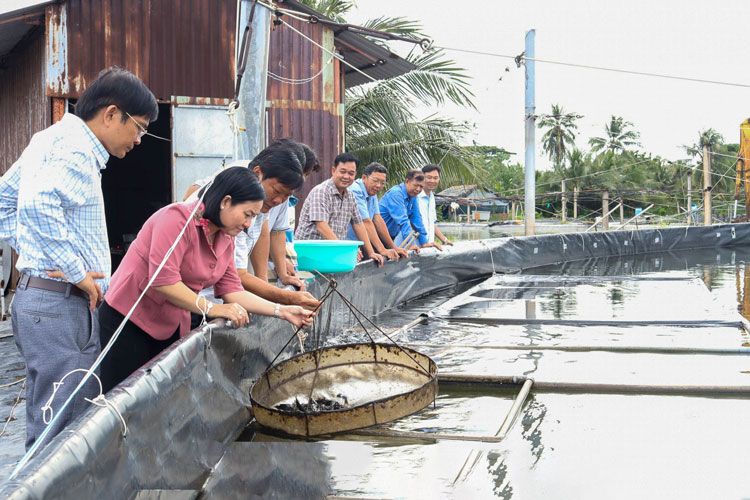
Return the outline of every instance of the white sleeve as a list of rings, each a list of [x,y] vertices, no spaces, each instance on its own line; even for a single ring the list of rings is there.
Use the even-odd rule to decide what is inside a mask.
[[[248,268],[249,248],[248,246],[249,238],[245,231],[241,231],[235,238],[235,250],[234,254],[235,266],[237,270],[241,269],[245,270]]]

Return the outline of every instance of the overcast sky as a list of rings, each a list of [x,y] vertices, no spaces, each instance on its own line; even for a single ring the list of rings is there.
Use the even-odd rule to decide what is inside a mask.
[[[744,84],[750,85],[750,52],[746,50],[750,21],[750,0],[717,0],[713,3],[690,0],[565,1],[561,0],[476,0],[469,2],[437,0],[357,0],[358,8],[348,18],[355,23],[383,15],[419,19],[436,45],[512,55],[523,52],[525,31],[536,29],[536,58]],[[713,127],[729,142],[739,142],[739,124],[750,116],[750,88],[680,81],[536,63],[536,113],[550,113],[553,102],[562,105],[566,111],[580,113],[578,147],[587,150],[590,136],[604,136],[604,125],[614,113],[632,122],[641,134],[642,149],[672,160],[687,157],[680,145],[696,142],[699,130]],[[447,105],[440,114],[474,123],[477,127],[467,142],[501,146],[517,154],[516,160],[524,162],[524,69],[517,69],[512,60],[448,51],[449,55],[472,76],[472,87],[478,112]],[[393,46],[397,53],[406,54],[410,47],[397,41]],[[538,154],[537,168],[547,168],[550,162]],[[543,132],[537,129],[537,146]]]

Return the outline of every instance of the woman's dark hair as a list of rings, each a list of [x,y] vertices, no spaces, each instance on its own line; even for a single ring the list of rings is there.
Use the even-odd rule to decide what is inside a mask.
[[[91,119],[102,109],[115,104],[123,113],[122,119],[124,123],[127,119],[126,112],[133,116],[141,116],[148,117],[150,122],[156,120],[158,116],[158,107],[156,99],[153,94],[143,82],[131,72],[119,67],[111,67],[100,72],[95,81],[84,90],[75,106],[75,114],[85,122]]]
[[[305,159],[305,155],[303,149],[295,142],[287,139],[283,139],[274,142],[263,150],[250,161],[249,169],[259,166],[264,180],[275,178],[284,185],[290,189],[295,190],[303,184],[304,180],[302,176],[302,166]]]
[[[363,175],[369,176],[374,173],[380,173],[387,174],[387,168],[381,164],[376,162],[372,162],[364,169]]]
[[[261,201],[265,199],[265,192],[257,176],[252,170],[242,167],[229,167],[218,174],[210,185],[201,189],[198,194],[199,198],[207,188],[207,190],[203,199],[204,207],[203,217],[207,219],[219,227],[223,227],[220,217],[220,205],[225,196],[231,196],[231,205],[251,201]]]

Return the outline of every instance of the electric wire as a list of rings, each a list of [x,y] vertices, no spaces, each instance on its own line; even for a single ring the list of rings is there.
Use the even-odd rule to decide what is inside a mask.
[[[451,47],[443,46],[434,46],[440,49],[466,53],[511,59],[517,61],[528,61],[588,69],[652,77],[677,80],[737,87],[750,88],[750,84],[712,80],[680,76],[622,69],[558,61],[535,58],[527,58],[522,55],[518,56]]]

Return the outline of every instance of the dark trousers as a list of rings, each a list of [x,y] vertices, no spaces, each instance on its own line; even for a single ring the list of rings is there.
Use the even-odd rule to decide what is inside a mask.
[[[26,364],[26,450],[30,448],[46,426],[41,408],[45,405],[53,392],[53,384],[61,381],[66,374],[77,369],[88,370],[100,352],[99,344],[98,321],[88,308],[89,300],[76,296],[19,285],[12,306],[12,323],[16,345],[23,356]],[[47,437],[47,442],[91,405],[83,398],[94,398],[99,395],[99,387],[95,380],[90,379],[82,388],[53,426]],[[52,405],[56,415],[62,405],[76,388],[85,373],[76,372],[70,374],[58,389]]]
[[[179,339],[179,327],[171,337],[165,340],[156,340],[129,320],[125,325],[117,340],[103,360],[101,366],[101,376],[103,387],[105,393],[117,385],[172,344]],[[99,309],[100,336],[102,348],[107,344],[124,318],[122,314],[110,306],[104,301]]]

